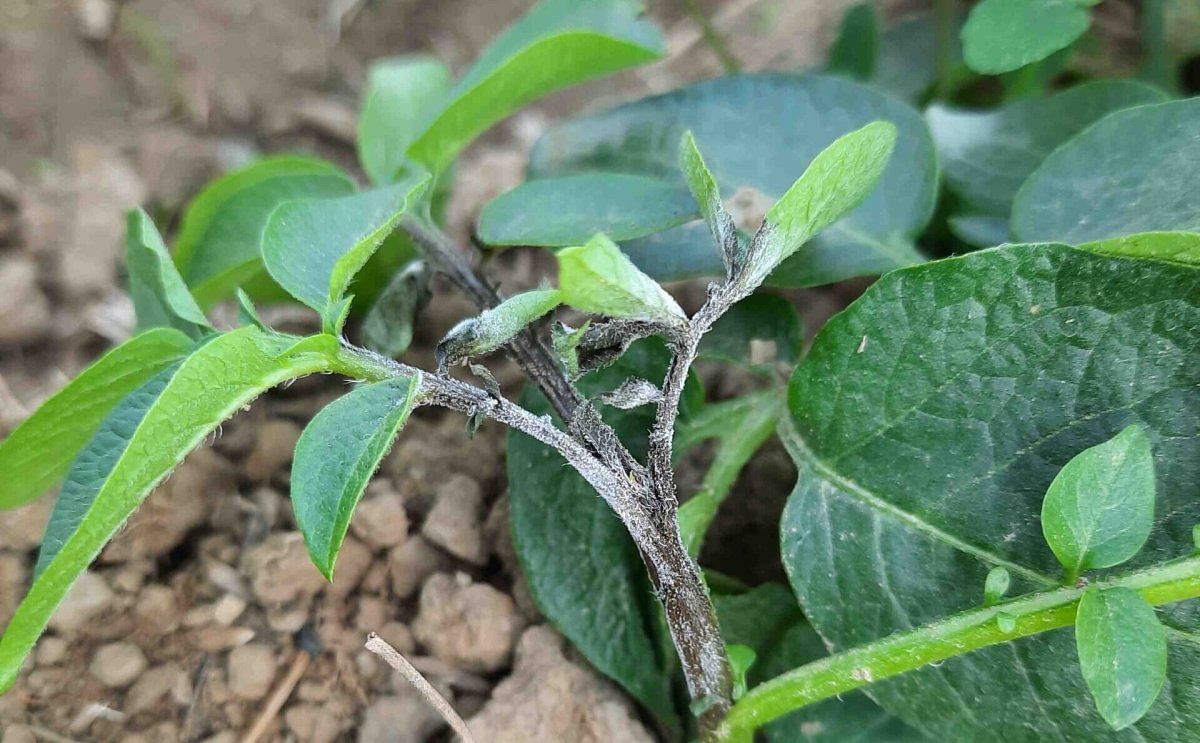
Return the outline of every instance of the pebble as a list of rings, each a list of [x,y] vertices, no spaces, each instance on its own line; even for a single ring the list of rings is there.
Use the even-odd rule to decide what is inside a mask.
[[[138,646],[129,642],[115,642],[101,647],[96,652],[89,668],[91,674],[108,688],[125,688],[141,675],[148,665],[146,657]]]
[[[228,684],[230,689],[236,696],[249,700],[257,700],[266,696],[276,675],[276,660],[274,647],[261,643],[252,643],[234,649],[230,652],[228,660]]]
[[[258,483],[266,482],[279,470],[290,461],[297,441],[301,433],[300,427],[294,422],[283,419],[269,420],[259,428],[258,435],[254,445],[242,468],[245,475],[252,481]]]
[[[32,342],[44,336],[50,328],[51,322],[50,303],[38,284],[38,271],[35,263],[25,256],[15,255],[0,259],[0,317],[5,318],[0,325],[0,344],[16,344]]]
[[[414,692],[386,697],[377,700],[364,712],[358,732],[357,743],[422,743],[433,733],[445,725],[440,716]]]
[[[54,666],[63,660],[69,649],[67,641],[58,637],[48,636],[40,639],[36,647],[35,658],[37,666]]]
[[[326,585],[325,579],[311,563],[302,536],[299,532],[278,532],[272,534],[261,544],[254,548],[247,554],[244,571],[251,581],[251,589],[260,602],[268,606],[276,606],[310,598]]]
[[[150,669],[141,675],[129,690],[125,700],[125,711],[131,714],[150,709],[182,686],[191,686],[186,674],[177,664],[165,664]]]
[[[96,573],[88,571],[82,574],[70,590],[49,621],[49,627],[57,631],[67,633],[79,630],[93,618],[110,606],[114,598],[114,593],[103,578]]]
[[[386,549],[400,545],[408,538],[408,518],[402,497],[393,490],[387,489],[377,495],[363,499],[359,504],[351,524],[351,530],[367,545],[375,549]]]
[[[178,603],[174,591],[168,587],[160,584],[150,584],[140,594],[134,607],[134,617],[141,631],[158,636],[165,635],[177,629],[181,621]]]
[[[413,595],[429,576],[449,566],[450,560],[421,536],[415,535],[389,553],[388,560],[388,570],[393,591],[398,598],[404,599]]]
[[[477,566],[485,565],[488,555],[488,548],[482,523],[483,494],[478,482],[464,475],[456,475],[438,488],[435,502],[422,527],[422,535],[454,556]]]
[[[416,639],[436,657],[466,670],[482,672],[496,671],[505,665],[523,625],[523,620],[509,596],[484,583],[472,583],[467,576],[438,573],[427,580],[421,591],[418,614],[412,628]]]
[[[306,743],[333,743],[341,733],[341,725],[336,715],[319,706],[308,704],[290,706],[284,715],[285,725],[295,738]]]

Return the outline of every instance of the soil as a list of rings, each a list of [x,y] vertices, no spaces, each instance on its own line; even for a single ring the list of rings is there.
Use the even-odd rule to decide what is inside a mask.
[[[318,376],[270,393],[226,425],[211,447],[199,449],[145,504],[73,589],[12,692],[0,698],[0,741],[235,741],[252,726],[278,684],[296,668],[303,672],[261,740],[330,741],[418,741],[451,739],[440,719],[361,643],[372,630],[404,652],[478,730],[480,741],[635,741],[652,739],[635,706],[570,650],[540,616],[521,578],[507,532],[503,431],[491,424],[467,440],[461,417],[420,410],[368,489],[330,585],[310,566],[287,499],[291,448],[311,414],[346,389],[336,378]],[[0,0],[0,436],[98,354],[133,331],[133,308],[123,293],[120,263],[124,209],[145,204],[163,227],[176,228],[181,208],[208,179],[263,152],[312,151],[354,169],[353,138],[357,97],[369,59],[429,50],[461,70],[497,31],[526,9],[527,0]],[[671,57],[663,63],[556,96],[498,127],[464,155],[449,226],[464,239],[481,204],[519,181],[527,148],[549,119],[718,73],[718,65],[677,3],[662,1],[650,8],[669,36]],[[733,0],[708,5],[748,70],[796,68],[820,59],[845,2]],[[739,483],[740,509],[725,509],[705,555],[706,564],[752,582],[779,577],[773,525],[794,476],[782,450],[768,447]],[[53,494],[19,510],[0,513],[0,627],[6,622],[27,585]],[[471,309],[453,293],[440,293],[422,325],[412,357],[426,367],[439,335]],[[812,329],[862,287],[793,294]],[[492,265],[506,286],[533,285],[543,263],[515,252]],[[284,307],[264,309],[270,322],[289,329],[313,329],[307,313]],[[511,393],[519,381],[511,366],[498,364],[497,375]],[[739,382],[709,373],[711,388],[730,393]],[[761,545],[751,559],[737,545]],[[891,1],[889,12],[913,4]]]

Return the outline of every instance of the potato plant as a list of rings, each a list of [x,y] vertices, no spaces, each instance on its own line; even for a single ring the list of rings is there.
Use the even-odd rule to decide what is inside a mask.
[[[751,741],[759,728],[769,740],[1194,740],[1200,733],[1197,523],[1200,511],[1200,191],[1200,99],[1176,99],[1159,66],[1142,81],[1095,79],[1062,90],[1055,78],[1088,22],[1088,1],[983,0],[961,26],[952,3],[884,30],[868,4],[849,10],[824,70],[724,76],[557,124],[533,148],[526,182],[485,206],[476,230],[483,247],[554,248],[558,273],[541,288],[505,296],[441,227],[455,157],[488,127],[545,93],[662,57],[664,41],[633,0],[542,0],[456,80],[433,58],[384,59],[371,70],[360,117],[358,157],[369,186],[330,163],[302,156],[270,157],[213,181],[187,208],[171,250],[146,212],[128,214],[127,267],[139,333],[97,360],[0,443],[0,506],[14,508],[60,486],[29,590],[0,640],[0,689],[10,687],[58,603],[134,510],[191,450],[266,389],[312,373],[337,373],[358,383],[314,417],[295,446],[291,501],[315,568],[333,582],[342,539],[367,482],[416,407],[436,406],[464,413],[468,435],[489,419],[507,426],[512,533],[538,607],[590,662],[640,703],[665,740]],[[732,488],[745,463],[775,435],[794,459],[798,476],[778,530],[789,585],[745,586],[696,562],[717,510],[740,507]],[[439,343],[433,370],[402,362],[434,274],[441,274],[479,306]],[[816,286],[862,276],[881,276],[802,351],[800,318],[775,287]],[[708,401],[692,368],[699,359],[740,366],[752,381],[740,397]],[[254,303],[296,301],[316,312],[321,332],[301,338],[264,325]],[[679,493],[674,469],[681,452],[713,441],[708,468],[696,493]],[[518,401],[506,399],[485,363],[494,352],[511,355],[530,382]],[[706,300],[690,315],[660,281],[704,279]],[[986,84],[975,74],[1017,71],[998,80],[1003,102],[982,110],[961,105]],[[238,327],[216,329],[207,311],[223,300],[239,302]],[[1151,55],[1162,35],[1146,22]]]

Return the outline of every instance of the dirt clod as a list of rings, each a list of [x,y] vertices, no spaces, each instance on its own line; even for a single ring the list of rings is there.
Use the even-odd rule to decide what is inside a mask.
[[[431,542],[458,558],[476,565],[482,565],[487,562],[488,548],[482,525],[482,492],[478,482],[468,476],[456,475],[438,488],[435,502],[422,527],[422,534]]]
[[[250,700],[257,700],[266,696],[270,689],[276,673],[275,651],[271,646],[260,643],[251,643],[234,649],[230,652],[228,660],[228,684],[230,689],[236,696]]]
[[[421,592],[418,615],[413,625],[413,631],[418,641],[436,657],[466,670],[485,672],[496,671],[506,663],[523,623],[511,598],[487,584],[471,582],[467,576],[438,573],[427,580]]]

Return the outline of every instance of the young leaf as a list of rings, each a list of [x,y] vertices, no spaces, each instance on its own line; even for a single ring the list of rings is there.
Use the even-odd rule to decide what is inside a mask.
[[[392,358],[397,358],[405,352],[411,343],[416,315],[419,310],[429,299],[430,271],[423,261],[415,261],[395,275],[367,312],[362,322],[361,330],[363,345],[371,350]]]
[[[626,380],[616,389],[600,394],[597,399],[607,405],[623,410],[628,410],[654,403],[660,402],[663,398],[662,392],[657,385],[647,380],[635,377]]]
[[[1074,244],[1150,232],[1171,231],[1200,232],[1200,189],[1193,188],[1191,180],[1200,165],[1200,97],[1131,108],[1109,114],[1054,151],[1028,178],[1015,197],[1012,216],[1012,233],[1022,241],[1058,240]]]
[[[552,324],[551,331],[552,348],[562,364],[570,379],[575,380],[582,372],[578,349],[580,344],[590,325],[590,319],[578,328],[574,329],[563,323],[557,322]]]
[[[830,49],[826,70],[835,74],[842,74],[852,78],[864,81],[870,81],[875,74],[880,42],[880,30],[877,16],[871,2],[861,2],[848,8],[843,15],[836,39]]]
[[[619,247],[603,234],[597,234],[584,245],[560,250],[557,255],[562,302],[582,311],[617,318],[652,320],[667,325],[677,326],[686,321],[686,315],[672,297],[652,279],[641,272],[621,251]]]
[[[747,287],[756,287],[785,259],[798,250],[816,234],[859,205],[870,195],[884,171],[896,142],[897,130],[892,123],[877,121],[840,137],[818,154],[797,181],[769,210],[763,225],[751,244],[744,276],[737,279]]]
[[[552,91],[656,59],[664,53],[665,45],[657,29],[650,22],[639,19],[643,5],[637,0],[543,0],[490,45],[446,97],[445,104],[410,147],[407,155],[435,172],[442,171],[464,146],[492,125],[524,105]]]
[[[755,650],[749,646],[737,644],[727,646],[726,651],[730,664],[733,677],[733,699],[738,699],[745,694],[747,687],[747,674],[757,658]]]
[[[1081,671],[1101,715],[1114,730],[1125,729],[1143,717],[1154,702],[1166,679],[1167,665],[1167,646],[1166,633],[1153,608],[1134,590],[1127,588],[1085,590],[1079,604],[1075,626],[1077,648]]]
[[[195,339],[213,329],[179,274],[156,227],[144,211],[137,209],[127,212],[126,243],[126,263],[129,274],[130,293],[136,311],[139,331],[154,327],[172,327]]]
[[[252,299],[247,295],[245,291],[240,288],[236,292],[236,296],[238,303],[238,323],[244,326],[251,325],[258,327],[261,330],[268,331],[270,330],[261,319],[254,304]]]
[[[993,75],[1011,71],[1043,59],[1073,43],[1087,30],[1089,23],[1087,6],[1097,0],[983,0],[972,9],[962,32],[963,51],[966,64],[977,72]]]
[[[375,185],[385,185],[395,181],[410,165],[406,155],[407,149],[432,110],[436,108],[451,86],[451,74],[444,64],[430,57],[415,56],[380,60],[373,63],[369,72],[358,125],[358,157],[364,171]]]
[[[1008,591],[1011,583],[1011,575],[1007,568],[1000,566],[995,566],[988,572],[984,586],[984,605],[992,605],[998,603]]]
[[[303,534],[311,559],[320,572],[332,583],[334,565],[354,510],[368,482],[412,411],[420,381],[418,376],[391,379],[360,386],[327,406],[313,418],[297,442],[292,468],[292,502],[297,524]]]
[[[1154,461],[1149,440],[1141,426],[1130,425],[1110,440],[1085,450],[1066,463],[1049,486],[1041,511],[1042,530],[1048,543],[1072,581],[1085,570],[1115,566],[1124,562],[1137,553],[1145,542],[1153,526],[1155,493]]]
[[[286,380],[326,368],[328,358],[319,354],[280,358],[295,339],[263,333],[253,326],[217,336],[187,357],[134,430],[73,533],[65,539],[52,560],[45,564],[0,638],[0,692],[11,687],[24,660],[67,591],[150,491],[161,482],[188,452],[200,443],[216,426],[268,388]]]
[[[263,230],[270,213],[283,202],[299,199],[316,199],[347,195],[357,190],[352,179],[330,163],[310,158],[286,156],[263,159],[225,175],[206,186],[186,209],[174,250],[176,265],[201,307],[209,307],[237,288],[263,277],[261,246]]]
[[[362,267],[428,185],[429,176],[407,177],[397,184],[340,198],[315,201],[297,201],[280,205],[269,217],[263,235],[263,260],[271,276],[294,297],[321,314],[326,333],[339,334],[346,309],[346,291],[358,270]]]
[[[561,303],[560,292],[556,290],[535,290],[515,295],[493,308],[485,311],[475,318],[469,318],[456,325],[438,345],[435,350],[436,362],[439,370],[468,357],[486,354],[496,350],[511,340],[524,329],[554,309]]]
[[[159,372],[184,356],[193,345],[193,341],[179,331],[168,328],[156,328],[140,334],[109,351],[45,402],[0,444],[0,494],[0,509],[14,508],[34,499],[50,488],[63,476],[75,455],[89,440],[101,422],[120,401]]]
[[[1196,266],[1200,266],[1200,233],[1192,232],[1150,232],[1080,244],[1078,247],[1106,254],[1155,259]]]
[[[719,188],[696,145],[694,137],[689,130],[683,136],[680,148],[680,168],[694,200],[709,227],[716,245],[720,249],[727,277],[732,277],[741,270],[745,251],[739,239],[736,226],[732,217],[722,202]]]

